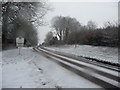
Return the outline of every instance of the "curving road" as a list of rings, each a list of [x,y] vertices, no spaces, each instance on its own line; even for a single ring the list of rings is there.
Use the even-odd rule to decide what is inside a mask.
[[[84,62],[83,60],[79,60],[65,56],[64,55],[56,54],[56,53],[40,47],[36,47],[35,49],[34,47],[34,50],[40,53],[42,52],[45,55],[53,60],[57,62],[62,66],[79,75],[80,76],[85,77],[83,78],[87,79],[92,82],[106,89],[115,88],[120,88],[119,86],[120,78],[118,74],[119,74],[119,71],[118,70],[109,68],[111,66],[107,66],[105,67],[101,65],[102,66],[95,64],[97,65],[90,63]]]

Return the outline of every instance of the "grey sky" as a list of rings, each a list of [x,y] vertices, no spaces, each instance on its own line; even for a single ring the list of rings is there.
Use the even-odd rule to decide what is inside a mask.
[[[50,31],[50,25],[51,19],[55,16],[68,16],[76,18],[81,24],[86,25],[89,20],[95,21],[99,27],[102,27],[103,26],[105,22],[109,21],[114,22],[118,20],[118,3],[116,2],[51,2],[51,4],[54,9],[53,11],[48,12],[48,13],[45,18],[45,19],[48,23],[49,24],[48,26],[44,26],[39,28],[39,41],[40,43],[44,41],[45,36],[48,31]]]

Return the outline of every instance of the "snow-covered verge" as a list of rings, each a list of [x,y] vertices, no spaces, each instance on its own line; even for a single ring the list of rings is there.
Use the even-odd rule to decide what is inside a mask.
[[[53,47],[44,47],[50,50],[56,51],[64,53],[66,53],[78,56],[86,57],[100,60],[113,63],[119,63],[118,58],[118,48],[110,47],[95,46],[85,45],[78,45],[77,44],[76,49],[74,45],[63,45],[65,46]]]
[[[69,71],[58,64],[51,59],[47,57],[42,54],[36,52],[31,48],[22,48],[21,52],[21,56],[20,54],[19,56],[18,49],[9,50],[5,51],[2,52],[2,62],[3,66],[2,71],[2,87],[5,88],[99,88],[101,87],[89,81],[84,78],[77,75]]]
[[[0,90],[2,89],[2,51],[0,51]]]

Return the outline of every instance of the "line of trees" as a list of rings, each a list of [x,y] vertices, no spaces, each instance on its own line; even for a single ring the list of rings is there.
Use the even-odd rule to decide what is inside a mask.
[[[118,43],[118,32],[120,29],[120,25],[119,28],[117,24],[113,24],[109,22],[108,21],[105,25],[105,27],[101,28],[97,28],[97,24],[96,23],[92,21],[88,21],[87,25],[82,25],[74,18],[69,17],[57,16],[52,19],[52,27],[56,32],[56,37],[58,37],[57,43],[55,44],[75,44],[88,45],[105,46],[116,46],[120,45]],[[48,39],[49,43],[51,42]],[[47,41],[46,39],[45,43]]]
[[[36,25],[39,25],[40,26],[44,24],[43,19],[49,9],[47,6],[46,2],[41,1],[39,2],[10,2],[6,0],[6,2],[4,2],[0,3],[1,7],[2,5],[2,11],[1,9],[2,16],[0,18],[2,18],[2,44],[4,45],[11,44],[9,43],[14,44],[15,44],[15,41],[16,37],[20,36],[24,37],[26,42],[25,45],[28,46],[28,45],[31,46],[37,45],[38,41]],[[14,1],[16,0],[12,0],[10,1]],[[4,46],[3,47],[4,49]]]

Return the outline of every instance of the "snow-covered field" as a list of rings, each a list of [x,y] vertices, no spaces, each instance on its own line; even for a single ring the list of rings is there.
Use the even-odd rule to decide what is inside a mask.
[[[72,72],[69,71],[58,64],[49,58],[45,56],[42,54],[36,52],[30,48],[22,48],[21,53],[21,55],[18,54],[18,49],[8,50],[2,52],[2,65],[3,63],[2,72],[2,87],[5,88],[56,88],[60,87],[63,88],[99,88],[101,87],[89,81],[84,78],[77,75]]]
[[[114,63],[119,63],[118,60],[118,48],[110,47],[106,47],[98,46],[100,47],[95,46],[85,45],[77,45],[76,49],[74,45],[63,45],[65,46],[53,47],[46,47],[47,49],[60,52],[65,53],[72,54],[78,56],[88,57],[93,58],[100,60],[106,61]]]

